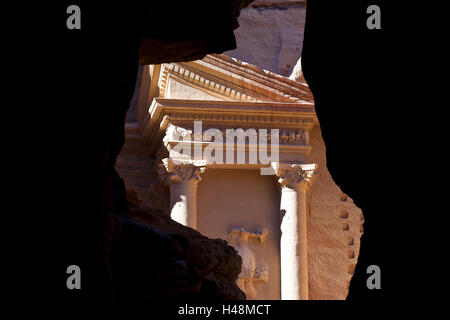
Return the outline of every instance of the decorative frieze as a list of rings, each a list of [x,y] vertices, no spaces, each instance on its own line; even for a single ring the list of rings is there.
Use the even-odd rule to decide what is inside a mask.
[[[308,145],[309,143],[309,135],[307,130],[295,129],[290,129],[288,130],[281,130],[280,133],[280,143],[289,143],[303,145]]]
[[[214,131],[214,136],[218,136],[222,137],[224,142],[227,134],[227,130],[235,131],[242,128],[234,128],[220,129],[212,128],[198,132],[195,130],[191,130],[169,123],[163,141],[166,146],[169,141],[204,141],[208,142],[211,141],[209,132],[213,129]],[[308,146],[309,140],[309,134],[307,130],[303,129],[287,129],[279,130],[279,143]],[[257,129],[248,131],[249,136],[254,135],[263,139],[268,142],[271,142],[272,138],[271,130],[258,130]],[[205,135],[205,132],[207,132],[208,139],[204,139]]]

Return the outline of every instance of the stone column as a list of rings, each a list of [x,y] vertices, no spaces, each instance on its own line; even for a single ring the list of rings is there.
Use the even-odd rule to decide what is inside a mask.
[[[308,300],[308,274],[307,251],[307,189],[310,184],[316,165],[299,165],[277,164],[275,170],[282,188],[280,209],[284,215],[282,219],[281,228],[281,243],[280,247],[281,269],[281,300]]]
[[[197,227],[197,182],[201,180],[200,175],[204,170],[204,167],[200,167],[190,163],[178,163],[168,158],[162,160],[167,173],[167,179],[170,189],[170,195],[171,217],[174,220],[186,226],[196,229]]]

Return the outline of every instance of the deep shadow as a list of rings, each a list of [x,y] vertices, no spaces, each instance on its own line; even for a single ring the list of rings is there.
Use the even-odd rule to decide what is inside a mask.
[[[360,253],[354,276],[351,282],[348,299],[370,303],[393,298],[396,289],[401,288],[400,283],[407,280],[402,277],[401,256],[407,250],[406,246],[399,249],[398,233],[400,229],[397,224],[403,210],[399,184],[403,177],[402,170],[406,163],[401,161],[403,157],[404,140],[399,140],[400,124],[405,120],[398,120],[404,111],[402,103],[393,98],[398,89],[399,74],[397,68],[401,61],[394,50],[389,50],[393,40],[387,37],[388,32],[392,32],[392,11],[382,1],[332,2],[309,1],[307,7],[302,63],[305,78],[314,96],[316,110],[325,144],[328,169],[337,185],[354,200],[355,204],[362,209],[365,220]],[[372,4],[378,4],[383,8],[382,15],[383,26],[381,30],[367,30],[366,25],[366,8]],[[373,264],[380,266],[382,273],[382,290],[369,290],[366,285],[367,267]]]
[[[154,270],[176,268],[170,258],[170,238],[147,227],[117,217],[118,213],[127,214],[124,190],[114,171],[115,162],[124,142],[124,125],[126,113],[135,88],[139,61],[158,63],[198,59],[209,53],[220,53],[235,48],[234,34],[240,9],[249,2],[232,0],[212,1],[201,0],[194,3],[185,1],[154,1],[107,3],[89,1],[61,2],[39,8],[46,13],[36,26],[36,36],[28,36],[28,49],[32,52],[34,68],[29,74],[42,102],[39,106],[39,138],[33,137],[40,142],[29,147],[29,153],[46,155],[44,160],[36,163],[38,177],[31,179],[39,182],[39,188],[34,188],[34,210],[45,214],[35,215],[30,225],[43,227],[34,229],[32,242],[27,243],[27,261],[40,261],[39,265],[34,265],[37,276],[33,289],[40,291],[34,298],[75,306],[110,304],[133,290],[125,286],[129,283],[139,289],[128,299],[163,299],[166,295],[139,291],[150,278],[144,275],[146,271],[153,279],[159,275]],[[77,291],[66,289],[66,267],[72,264],[78,264],[82,271],[82,289]],[[67,30],[66,25],[66,8],[71,4],[79,4],[82,14],[82,30]],[[123,278],[112,284],[111,261],[120,261],[115,269]],[[203,295],[214,301],[216,284],[207,288],[205,279]],[[160,246],[146,247],[151,239],[161,239]],[[121,234],[122,241],[113,241],[116,234]],[[189,290],[183,290],[183,298],[189,298]],[[21,290],[28,290],[25,280]],[[126,246],[134,247],[126,251]],[[115,248],[116,255],[110,252]]]

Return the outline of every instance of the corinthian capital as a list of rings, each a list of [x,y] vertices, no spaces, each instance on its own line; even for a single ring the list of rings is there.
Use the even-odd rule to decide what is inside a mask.
[[[311,183],[314,172],[317,168],[317,164],[290,164],[274,163],[272,165],[279,179],[278,180],[282,187],[294,188],[299,186],[300,187],[308,187]]]
[[[163,164],[159,168],[158,172],[163,183],[182,183],[197,182],[201,180],[200,174],[204,172],[205,168],[205,163],[201,161],[181,160],[177,160],[166,158],[162,160]]]

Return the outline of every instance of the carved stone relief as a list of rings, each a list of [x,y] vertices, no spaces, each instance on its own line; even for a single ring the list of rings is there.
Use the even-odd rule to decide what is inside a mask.
[[[170,141],[193,141],[191,140],[203,141],[203,136],[204,138],[206,129],[199,133],[193,132],[192,130],[181,127],[171,124],[169,124],[165,135],[163,139],[164,144],[166,144]],[[279,132],[279,143],[289,144],[304,145],[308,145],[309,141],[309,135],[307,130],[301,129],[280,129]],[[270,128],[266,133],[258,131],[258,127],[254,130],[248,131],[249,135],[260,136],[260,138],[265,138],[267,142],[270,142],[272,137]],[[226,137],[226,130],[220,129],[216,129],[221,136],[225,139]],[[235,131],[242,128],[228,128]],[[244,129],[245,131],[248,129]]]
[[[255,282],[259,281],[267,283],[269,279],[269,268],[265,262],[258,265],[256,256],[249,246],[249,241],[254,241],[260,244],[264,245],[268,235],[268,229],[263,229],[258,233],[247,232],[244,228],[235,228],[230,231],[229,235],[231,239],[231,243],[238,252],[242,259],[242,270],[237,281],[238,286],[246,293],[247,299],[251,300],[258,298],[257,289],[255,286]]]
[[[290,188],[294,187],[298,185],[304,186],[308,186],[311,182],[314,172],[316,169],[316,165],[311,165],[306,169],[299,165],[294,164],[284,168],[276,168],[275,171],[279,179],[278,180],[281,186],[286,187],[290,187]]]
[[[167,185],[171,182],[183,182],[181,183],[197,182],[201,180],[200,174],[204,172],[206,166],[202,165],[197,165],[191,161],[184,161],[186,162],[179,161],[176,163],[171,159],[166,158],[162,160],[163,164],[159,164],[157,168],[157,172],[159,176],[160,181],[163,185]]]
[[[193,130],[186,129],[182,127],[171,124],[169,124],[166,131],[165,135],[163,139],[163,143],[166,144],[170,141],[191,141],[194,139],[194,135],[192,131]],[[200,136],[196,136],[197,139],[200,140],[203,138]]]

